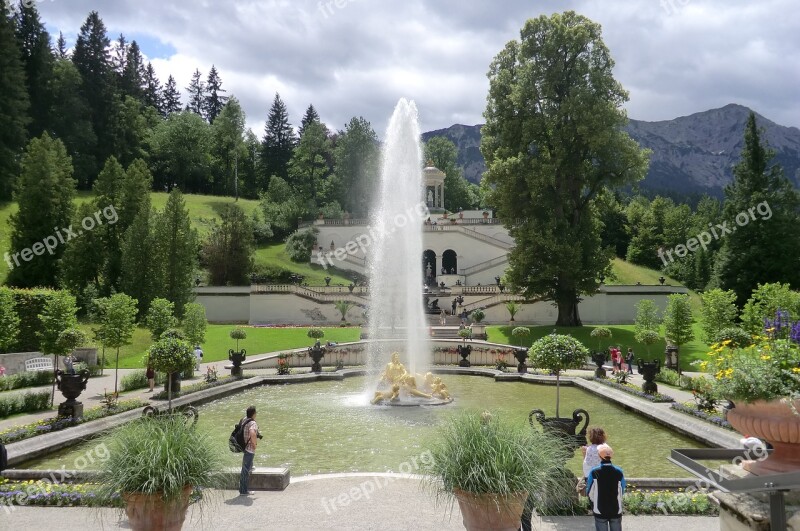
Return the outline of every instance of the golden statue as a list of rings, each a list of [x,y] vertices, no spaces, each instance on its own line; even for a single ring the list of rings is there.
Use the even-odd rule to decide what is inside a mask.
[[[431,396],[438,398],[445,400],[450,400],[450,396],[446,386],[440,377],[435,377],[432,384],[431,389]]]
[[[402,388],[404,392],[413,396],[418,397],[429,399],[433,397],[432,396],[417,389],[416,381],[413,375],[406,373],[402,379]]]
[[[396,383],[400,383],[404,376],[407,372],[403,364],[399,361],[399,353],[395,352],[391,355],[391,360],[387,365],[381,376],[379,384],[385,383],[391,385]]]
[[[400,384],[394,384],[390,391],[382,392],[377,390],[371,402],[374,405],[380,402],[385,401],[395,401],[399,400]]]

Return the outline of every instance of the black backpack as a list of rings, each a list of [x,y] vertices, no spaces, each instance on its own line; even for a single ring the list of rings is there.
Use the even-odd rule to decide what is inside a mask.
[[[244,423],[240,422],[236,424],[229,438],[229,448],[232,452],[237,453],[243,452],[246,446],[245,435],[245,428],[250,422],[254,422],[252,418],[248,418]]]

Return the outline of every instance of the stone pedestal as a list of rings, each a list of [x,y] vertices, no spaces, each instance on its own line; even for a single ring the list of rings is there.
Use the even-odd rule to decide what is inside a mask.
[[[73,400],[69,400],[59,404],[58,410],[58,416],[65,418],[81,418],[83,415],[83,406],[82,402],[77,401]]]
[[[710,496],[720,507],[719,527],[720,531],[771,531],[769,493],[731,493],[713,492]],[[800,492],[796,491],[784,492],[784,499],[788,531],[800,531]],[[726,477],[733,479],[752,476],[740,466],[727,465],[722,467],[722,474]]]

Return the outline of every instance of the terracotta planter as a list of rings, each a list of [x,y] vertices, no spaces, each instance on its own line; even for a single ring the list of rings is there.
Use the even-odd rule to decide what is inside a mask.
[[[499,497],[493,494],[477,494],[454,488],[454,493],[458,501],[464,526],[469,531],[515,531],[519,529],[521,517],[527,497],[527,492],[521,492],[508,497]]]
[[[766,475],[800,470],[800,415],[793,412],[788,401],[773,400],[769,401],[760,400],[752,403],[737,402],[734,409],[730,409],[726,418],[739,433],[760,438],[772,443],[773,451],[769,457],[763,460],[757,461],[746,467],[752,473],[756,475]],[[800,411],[800,400],[794,400],[794,407]]]
[[[125,505],[125,509],[132,531],[180,531],[184,522],[189,503],[189,497],[192,491],[192,486],[186,485],[180,497],[171,504],[166,506],[160,494],[126,493],[122,495]]]

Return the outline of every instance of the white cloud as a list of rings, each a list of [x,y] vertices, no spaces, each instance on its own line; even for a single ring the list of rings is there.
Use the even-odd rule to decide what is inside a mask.
[[[113,40],[120,33],[149,36],[170,46],[176,53],[153,61],[162,82],[171,73],[183,90],[196,67],[206,74],[213,63],[221,73],[224,89],[240,98],[252,127],[259,136],[275,91],[280,92],[296,125],[308,104],[312,102],[325,122],[339,130],[353,115],[364,115],[381,135],[398,97],[405,96],[417,100],[423,131],[458,123],[481,123],[487,88],[486,72],[493,56],[511,39],[515,39],[527,18],[571,8],[602,24],[606,43],[616,61],[615,74],[632,95],[627,107],[631,118],[651,120],[667,119],[735,102],[745,104],[780,124],[800,126],[800,104],[795,93],[800,81],[800,23],[793,0],[767,0],[756,3],[733,3],[722,0],[632,0],[576,1],[482,0],[411,0],[390,3],[373,0],[271,0],[267,1],[123,0],[55,0],[38,4],[47,25],[74,36],[90,10],[99,10]]]

